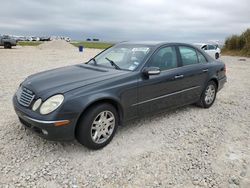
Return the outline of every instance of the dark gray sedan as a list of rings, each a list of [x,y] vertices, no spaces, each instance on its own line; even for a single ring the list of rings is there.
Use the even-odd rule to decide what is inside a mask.
[[[209,108],[214,102],[216,97],[216,93],[221,89],[226,81],[226,71],[225,64],[213,59],[201,50],[189,44],[177,43],[141,42],[124,42],[116,45],[102,52],[85,64],[84,63],[43,72],[36,74],[30,76],[21,83],[19,88],[13,98],[13,102],[15,110],[22,124],[47,139],[52,140],[70,140],[75,138],[82,144],[91,149],[98,149],[103,147],[111,141],[116,131],[118,126],[129,120],[168,109],[182,106],[190,104],[196,104],[204,108]]]

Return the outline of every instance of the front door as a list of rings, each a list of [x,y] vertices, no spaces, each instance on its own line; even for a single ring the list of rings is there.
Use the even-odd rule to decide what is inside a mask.
[[[150,59],[146,66],[147,67],[158,67],[161,69],[161,73],[158,75],[152,75],[148,77],[141,75],[138,82],[138,102],[135,104],[138,108],[138,114],[141,115],[151,112],[157,111],[169,107],[173,107],[178,105],[179,101],[179,91],[182,90],[182,86],[179,83],[182,79],[179,73],[179,65],[175,46],[165,46],[167,47],[162,47],[155,52]]]

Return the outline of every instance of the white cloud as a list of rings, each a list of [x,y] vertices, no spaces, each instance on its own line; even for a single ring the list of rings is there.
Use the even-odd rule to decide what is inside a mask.
[[[98,0],[45,0],[41,1],[37,0],[17,0],[15,1],[7,1],[1,2],[1,7],[6,7],[0,11],[0,33],[5,33],[21,35],[67,35],[77,39],[85,39],[88,37],[98,37],[104,40],[156,40],[179,41],[196,41],[214,39],[218,39],[222,40],[227,36],[232,34],[241,32],[250,26],[250,12],[248,9],[250,6],[250,0],[219,0],[188,0],[190,1],[182,0],[175,1],[165,0],[139,0],[135,1],[129,0],[119,0],[121,1],[109,0],[104,1]]]

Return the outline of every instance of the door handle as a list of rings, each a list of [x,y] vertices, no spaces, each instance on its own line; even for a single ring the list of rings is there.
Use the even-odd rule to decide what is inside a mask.
[[[173,78],[178,79],[183,78],[185,76],[183,75],[177,75]]]
[[[201,71],[205,72],[208,72],[208,69],[204,69]]]

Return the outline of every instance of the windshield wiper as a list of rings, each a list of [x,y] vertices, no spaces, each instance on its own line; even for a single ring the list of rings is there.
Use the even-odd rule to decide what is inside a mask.
[[[92,58],[89,60],[94,62],[94,65],[97,65],[97,63],[95,59],[96,58]]]
[[[115,67],[116,69],[121,70],[121,68],[115,63],[113,63],[115,62],[106,57],[105,59],[109,61],[111,65]]]

